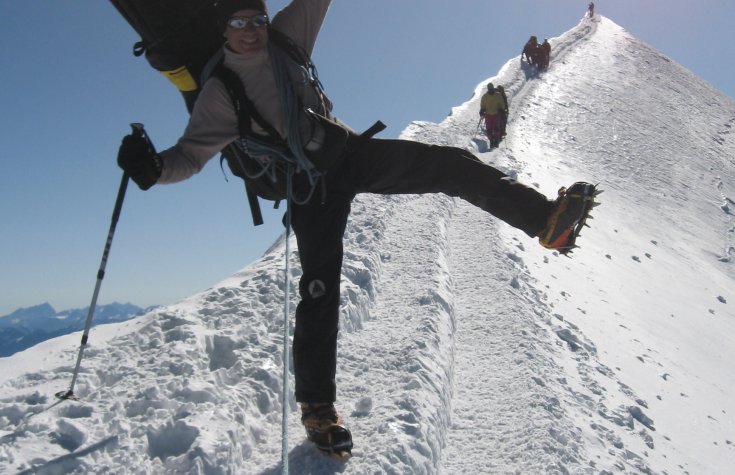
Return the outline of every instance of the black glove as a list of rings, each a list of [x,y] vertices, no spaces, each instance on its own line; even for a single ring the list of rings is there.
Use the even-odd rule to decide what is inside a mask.
[[[119,149],[117,161],[119,165],[142,190],[146,190],[152,187],[157,181],[161,174],[162,166],[162,162],[160,157],[155,152],[144,137],[140,135],[135,134],[125,136]]]

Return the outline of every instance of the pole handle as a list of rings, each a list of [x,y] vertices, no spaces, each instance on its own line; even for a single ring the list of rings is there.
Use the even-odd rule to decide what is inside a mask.
[[[141,137],[145,139],[151,150],[155,153],[156,151],[154,146],[142,123],[131,123],[130,125],[132,129],[133,135],[137,137]]]

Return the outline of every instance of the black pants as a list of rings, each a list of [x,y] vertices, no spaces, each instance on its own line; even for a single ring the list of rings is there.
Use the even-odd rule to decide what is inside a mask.
[[[553,203],[534,189],[510,180],[500,171],[479,161],[474,155],[462,149],[402,140],[365,139],[354,142],[350,149],[326,176],[326,198],[322,205],[318,191],[308,204],[293,206],[292,223],[297,242],[303,274],[299,286],[301,300],[297,308],[293,348],[297,402],[334,402],[336,397],[335,378],[341,271],[343,252],[343,237],[352,201],[357,193],[400,194],[442,193],[465,200],[532,236],[539,234],[544,228]]]

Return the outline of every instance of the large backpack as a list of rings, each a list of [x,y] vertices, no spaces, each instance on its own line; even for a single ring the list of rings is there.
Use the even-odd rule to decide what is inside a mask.
[[[223,45],[224,39],[218,26],[214,0],[109,0],[140,36],[141,40],[134,44],[133,51],[135,56],[144,55],[152,67],[160,72],[173,83],[182,94],[190,114],[202,85],[202,73],[209,60]]]
[[[269,128],[259,117],[239,85],[239,81],[227,74],[227,70],[221,64],[223,37],[217,23],[216,0],[109,0],[142,38],[134,44],[133,51],[134,56],[144,55],[151,66],[160,72],[176,86],[184,98],[187,108],[190,114],[201,89],[210,75],[216,75],[226,86],[236,104],[246,104],[237,111],[242,136],[249,131],[251,115],[262,128]],[[259,165],[240,147],[233,143],[222,151],[222,159],[226,161],[232,173],[244,180],[254,224],[263,224],[258,198],[275,201],[275,208],[286,196],[284,172],[281,168],[278,178],[261,176]],[[287,54],[290,59],[310,71],[314,69],[308,54],[285,35],[269,27],[269,39]],[[314,84],[323,94],[316,78]]]

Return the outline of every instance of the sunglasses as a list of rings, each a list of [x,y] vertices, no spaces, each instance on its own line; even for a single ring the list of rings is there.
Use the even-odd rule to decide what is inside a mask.
[[[269,19],[267,14],[260,14],[250,17],[236,16],[229,19],[227,23],[228,26],[235,29],[242,29],[246,28],[248,24],[252,24],[256,28],[268,25]]]

